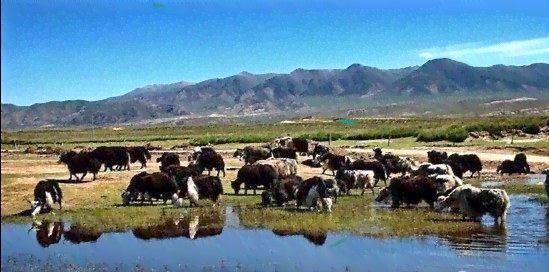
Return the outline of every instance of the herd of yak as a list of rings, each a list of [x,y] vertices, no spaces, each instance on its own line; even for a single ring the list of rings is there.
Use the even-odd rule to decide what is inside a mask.
[[[294,201],[296,208],[320,208],[331,212],[333,203],[337,203],[338,196],[349,195],[352,189],[360,189],[362,196],[368,188],[375,195],[374,189],[381,179],[385,185],[374,200],[378,202],[392,201],[392,208],[398,208],[401,204],[416,205],[424,200],[433,209],[442,210],[448,207],[468,218],[478,221],[485,214],[491,214],[496,221],[504,221],[510,202],[507,192],[500,189],[478,188],[463,182],[463,175],[468,172],[473,176],[481,177],[482,163],[476,154],[449,154],[445,152],[427,151],[428,162],[420,164],[412,159],[398,156],[391,153],[383,153],[381,149],[376,148],[372,159],[356,158],[337,154],[328,146],[288,136],[277,139],[271,143],[260,146],[249,146],[235,151],[233,156],[244,162],[231,186],[235,194],[239,194],[243,184],[244,194],[249,190],[263,189],[260,200],[263,206],[275,205],[282,206]],[[184,198],[188,198],[191,207],[198,205],[198,199],[210,199],[215,205],[220,202],[224,190],[220,177],[221,171],[225,177],[225,164],[222,156],[211,146],[196,147],[188,158],[189,164],[182,167],[179,155],[172,152],[165,152],[157,160],[160,165],[160,172],[141,172],[133,176],[121,196],[125,206],[137,201],[143,202],[156,200],[171,201],[175,207],[182,207]],[[81,181],[87,173],[93,174],[93,181],[103,164],[106,170],[130,170],[130,163],[139,161],[143,169],[152,156],[145,147],[100,146],[91,151],[69,152],[61,154],[59,162],[67,165],[71,176]],[[35,186],[34,199],[31,203],[32,215],[51,211],[53,203],[58,203],[61,210],[62,192],[56,180],[42,180]],[[518,153],[513,160],[506,160],[496,169],[500,174],[531,173],[525,153]],[[298,154],[312,157],[300,163],[305,166],[322,169],[322,176],[328,170],[332,172],[332,178],[315,176],[305,180],[298,175]],[[549,170],[545,170],[546,177],[545,186],[549,196]],[[210,175],[215,170],[218,175]]]

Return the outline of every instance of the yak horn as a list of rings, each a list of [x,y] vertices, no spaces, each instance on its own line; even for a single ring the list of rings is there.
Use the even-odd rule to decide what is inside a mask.
[[[32,226],[31,227],[28,231],[27,234],[28,234],[34,229],[34,225]]]
[[[28,203],[32,205],[32,202],[27,198],[24,199],[28,202],[30,202]]]

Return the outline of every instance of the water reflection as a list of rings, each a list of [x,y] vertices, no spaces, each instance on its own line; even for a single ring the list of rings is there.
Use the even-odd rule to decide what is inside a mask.
[[[547,208],[546,206],[545,219],[546,219],[545,228],[546,233],[545,238],[540,241],[543,244],[545,244],[549,246],[549,205]]]
[[[174,219],[167,219],[162,223],[157,225],[146,227],[139,227],[132,230],[133,234],[136,238],[144,240],[157,239],[166,239],[178,237],[183,237],[193,239],[215,236],[221,234],[224,226],[224,219],[220,213],[215,212],[211,214],[203,214]]]
[[[220,211],[174,218],[160,216],[155,225],[135,228],[131,231],[120,233],[99,232],[85,225],[64,223],[60,221],[37,221],[32,224],[35,234],[29,235],[29,226],[2,224],[2,261],[17,253],[31,253],[43,259],[47,257],[56,262],[56,256],[68,256],[79,265],[84,265],[91,260],[111,264],[119,262],[131,266],[139,257],[144,264],[159,271],[166,265],[172,270],[189,263],[188,271],[199,271],[202,264],[218,264],[224,260],[234,260],[252,270],[294,271],[297,265],[307,265],[318,271],[344,271],[348,265],[352,271],[364,271],[368,263],[378,268],[374,270],[407,271],[414,267],[421,271],[458,271],[466,267],[473,270],[522,271],[547,271],[549,248],[549,208],[531,200],[528,196],[511,196],[512,205],[507,222],[503,226],[489,224],[490,218],[485,218],[481,224],[472,226],[464,224],[463,232],[418,239],[399,239],[363,237],[345,233],[317,233],[306,231],[288,231],[280,229],[269,230],[252,228],[251,223],[241,220],[244,214],[248,220],[255,218],[244,213],[251,211],[238,207],[226,207],[225,213]],[[339,246],[330,248],[329,246],[344,238],[349,238]],[[433,259],[423,268],[425,255]],[[277,263],[278,267],[263,267],[267,263]],[[35,251],[40,247],[49,249]],[[239,270],[235,268],[222,271]],[[119,247],[128,248],[122,251]],[[254,256],[251,262],[249,256]]]
[[[440,236],[441,243],[449,246],[463,255],[471,255],[473,251],[481,251],[504,252],[508,249],[509,236],[506,225],[493,225],[491,226],[480,226],[475,229],[468,229],[460,233],[454,233],[450,235]]]
[[[62,221],[52,222],[48,220],[46,221],[33,221],[31,228],[28,232],[32,231],[36,231],[36,239],[41,247],[46,248],[53,244],[56,244],[60,242],[64,229],[64,225]]]
[[[286,236],[301,236],[305,237],[305,239],[314,244],[318,246],[321,246],[325,244],[327,237],[327,233],[316,233],[310,232],[312,233],[302,232],[295,232],[283,230],[272,230],[272,231],[275,235],[283,237]]]
[[[324,245],[328,237],[328,233],[313,232],[301,231],[291,231],[280,229],[272,229],[272,233],[279,237],[292,236],[302,236],[308,241],[316,246],[320,246]],[[241,212],[247,212],[238,206],[234,207],[232,206],[228,206],[225,211],[227,223],[230,225],[246,229],[256,229],[242,220]]]
[[[91,242],[95,243],[103,233],[97,231],[91,228],[78,224],[71,224],[70,229],[64,233],[64,239],[74,244],[86,243]]]
[[[139,228],[123,233],[98,233],[84,226],[75,224],[63,232],[62,222],[35,222],[36,238],[40,247],[58,244],[45,250],[36,251],[35,237],[27,235],[28,226],[2,224],[2,270],[29,271],[13,265],[29,263],[25,259],[16,255],[22,253],[30,253],[54,265],[62,263],[64,259],[57,256],[67,256],[67,263],[74,263],[79,266],[94,262],[104,263],[109,266],[106,270],[113,270],[116,264],[124,266],[120,271],[130,271],[138,258],[141,271],[152,269],[163,270],[165,265],[170,270],[201,271],[204,265],[218,267],[210,271],[233,271],[238,270],[261,271],[294,271],[305,266],[311,267],[301,271],[343,271],[348,268],[352,271],[365,271],[369,269],[377,271],[457,271],[465,269],[471,271],[547,271],[549,247],[535,243],[549,234],[549,208],[540,206],[529,206],[533,213],[511,212],[511,218],[517,219],[517,215],[524,214],[522,222],[508,224],[504,227],[480,225],[476,228],[466,229],[461,233],[443,236],[436,239],[390,239],[359,237],[348,234],[332,234],[253,229],[232,228],[223,223],[224,217],[206,214],[175,219],[162,218],[157,225]],[[231,259],[236,266],[222,268],[219,264]],[[327,246],[347,237],[345,243],[333,248]],[[61,236],[72,243],[59,243]],[[18,259],[10,265],[9,260],[12,256]],[[207,239],[190,240],[200,237],[212,237]],[[54,272],[68,270],[61,267]],[[293,238],[285,238],[281,236],[296,236]],[[424,262],[427,255],[430,262]]]

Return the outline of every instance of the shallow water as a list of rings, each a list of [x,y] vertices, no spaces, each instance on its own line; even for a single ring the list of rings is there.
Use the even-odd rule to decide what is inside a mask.
[[[43,268],[46,261],[54,266],[69,262],[84,267],[94,263],[104,269],[125,271],[137,265],[143,269],[199,271],[317,271],[523,271],[549,271],[549,244],[545,241],[549,240],[549,208],[531,200],[526,196],[511,195],[512,204],[505,227],[493,226],[491,217],[485,216],[476,232],[460,234],[401,239],[373,238],[330,233],[322,234],[300,234],[260,229],[247,229],[242,226],[237,214],[231,206],[226,207],[225,215],[203,215],[183,218],[176,222],[172,220],[163,222],[154,227],[140,228],[120,233],[95,233],[81,226],[62,222],[44,222],[34,231],[27,233],[31,225],[3,224],[1,228],[1,249],[2,271],[13,270],[24,261]],[[329,247],[343,238],[348,238],[337,246]]]
[[[511,181],[508,181],[504,182],[500,179],[496,177],[488,179],[485,180],[481,182],[481,187],[499,187],[503,185],[530,185],[528,186],[537,185],[543,185],[545,180],[546,175],[542,174],[528,174],[527,176],[515,175],[517,178]]]

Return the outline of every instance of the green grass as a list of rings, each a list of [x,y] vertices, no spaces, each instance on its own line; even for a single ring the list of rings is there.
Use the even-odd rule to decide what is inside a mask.
[[[266,142],[287,134],[298,137],[320,141],[328,141],[331,133],[332,140],[364,140],[412,137],[425,142],[439,141],[462,142],[470,131],[485,131],[496,132],[513,129],[520,129],[529,133],[535,133],[539,131],[539,127],[547,124],[549,119],[546,115],[537,117],[483,118],[422,118],[400,119],[353,119],[358,125],[350,125],[332,121],[326,122],[305,122],[286,124],[279,123],[269,124],[243,125],[238,124],[197,126],[140,128],[128,128],[121,130],[115,130],[108,128],[97,128],[93,130],[88,129],[18,131],[1,133],[2,148],[13,147],[15,141],[22,145],[50,145],[55,143],[72,144],[120,144],[140,142],[163,142],[167,141],[180,142],[184,141],[196,145],[200,145],[208,143],[216,144],[237,143],[253,143]]]
[[[428,210],[426,206],[411,209],[405,208],[393,210],[383,210],[369,206],[373,201],[373,197],[367,194],[363,196],[355,195],[347,197],[340,197],[332,213],[301,211],[297,211],[292,208],[258,208],[240,205],[237,209],[242,224],[249,228],[264,228],[282,230],[287,232],[316,234],[330,232],[345,232],[376,237],[393,236],[404,237],[429,234],[445,234],[462,231],[468,228],[475,228],[475,225],[469,222],[460,222],[458,216],[445,213],[438,213]]]
[[[468,228],[475,228],[474,224],[467,222],[456,222],[457,216],[444,213],[437,213],[430,211],[425,207],[410,209],[405,208],[394,210],[379,210],[367,206],[374,200],[370,195],[360,196],[355,195],[347,197],[340,197],[332,213],[302,211],[296,210],[292,207],[283,207],[261,208],[255,205],[260,201],[259,196],[247,197],[238,196],[238,202],[229,200],[225,204],[231,203],[234,207],[243,226],[249,228],[268,228],[287,232],[304,233],[349,232],[360,235],[379,236],[409,236],[429,234],[446,234],[461,231]],[[100,232],[126,231],[134,228],[155,225],[162,221],[178,218],[184,214],[186,216],[203,214],[222,213],[221,207],[213,208],[207,207],[184,209],[177,209],[170,206],[159,205],[146,207],[119,207],[70,210],[55,214],[39,215],[36,219],[54,221],[62,218],[80,226],[84,226],[91,231]],[[30,223],[31,219],[27,217],[2,216],[2,223]]]

